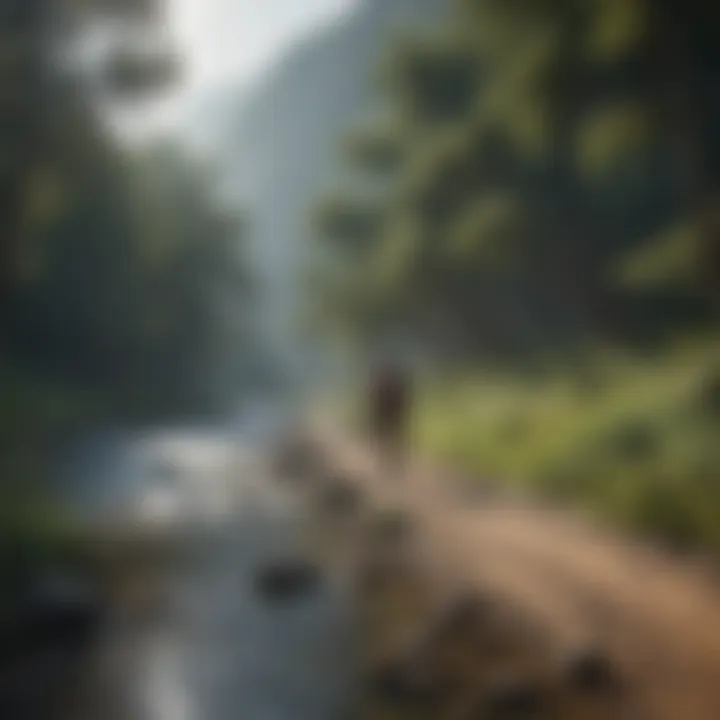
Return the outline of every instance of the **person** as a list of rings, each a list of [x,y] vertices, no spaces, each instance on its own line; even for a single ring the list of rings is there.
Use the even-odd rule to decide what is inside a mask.
[[[412,402],[410,380],[406,371],[398,365],[389,363],[380,367],[374,375],[371,392],[371,424],[376,446],[385,471],[389,473],[399,473],[406,458],[410,415]]]

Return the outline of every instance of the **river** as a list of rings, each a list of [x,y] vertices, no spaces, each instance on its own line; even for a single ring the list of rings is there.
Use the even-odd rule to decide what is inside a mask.
[[[134,528],[153,528],[185,538],[185,560],[162,578],[164,601],[156,612],[141,621],[119,617],[110,622],[92,662],[80,674],[78,689],[62,720],[88,720],[99,717],[118,720],[339,720],[353,716],[355,685],[355,649],[353,596],[344,580],[328,572],[320,588],[287,605],[268,604],[256,596],[252,580],[254,572],[272,559],[303,551],[312,521],[304,502],[281,488],[266,469],[266,441],[278,425],[277,418],[255,416],[222,428],[178,428],[139,433],[112,431],[91,439],[69,456],[59,476],[64,495],[78,511],[107,522],[123,522]]]

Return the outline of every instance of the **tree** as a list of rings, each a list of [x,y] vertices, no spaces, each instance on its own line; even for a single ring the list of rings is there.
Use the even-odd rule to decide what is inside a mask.
[[[364,285],[375,288],[385,266],[395,267],[385,288],[399,325],[411,322],[437,343],[449,325],[473,353],[512,355],[578,346],[588,341],[624,342],[666,330],[675,322],[705,322],[708,304],[695,291],[717,287],[716,200],[719,136],[715,129],[720,109],[712,90],[720,79],[717,10],[702,1],[683,4],[637,0],[461,0],[434,34],[397,43],[386,59],[380,128],[392,128],[392,133],[365,132],[364,151],[352,155],[356,176],[374,168],[390,187],[375,213],[383,218],[360,246],[369,258],[365,263],[336,236],[335,252],[362,273]],[[661,269],[694,268],[683,288],[670,278],[655,285],[666,298],[661,306],[651,297],[645,300],[614,281],[618,270],[635,250],[643,254],[632,267],[652,267],[656,280]],[[347,322],[365,323],[350,313]],[[658,260],[683,256],[683,262]],[[665,232],[680,225],[685,232]],[[353,207],[352,195],[343,204]]]
[[[70,142],[67,131],[78,133],[83,129],[58,126],[57,116],[66,117],[68,106],[82,104],[87,98],[74,87],[70,59],[81,38],[102,28],[105,33],[114,27],[113,56],[107,58],[105,84],[118,91],[150,92],[168,80],[170,64],[165,56],[146,49],[141,52],[137,43],[138,35],[163,21],[156,0],[136,0],[126,3],[109,0],[88,0],[81,2],[66,0],[7,0],[0,11],[0,41],[3,47],[3,61],[0,67],[0,82],[4,90],[0,108],[0,148],[4,160],[0,173],[0,298],[5,316],[17,275],[19,256],[22,252],[29,199],[37,173],[64,144]]]

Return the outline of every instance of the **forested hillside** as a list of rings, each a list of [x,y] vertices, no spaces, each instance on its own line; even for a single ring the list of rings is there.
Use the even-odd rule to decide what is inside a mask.
[[[373,205],[351,191],[329,197],[319,223],[335,252],[345,252],[368,314],[377,320],[388,311],[399,321],[417,323],[430,339],[451,340],[462,351],[507,356],[594,340],[647,339],[675,323],[699,322],[708,312],[717,278],[718,98],[714,89],[720,69],[716,43],[716,12],[693,2],[684,14],[662,3],[622,2],[497,3],[460,2],[446,26],[397,46],[386,68],[385,117],[365,132],[365,153],[355,159],[365,172],[394,159],[393,192]],[[353,281],[343,278],[344,292]]]
[[[401,333],[440,364],[444,377],[427,397],[420,424],[423,442],[482,471],[535,483],[565,497],[581,498],[625,522],[661,531],[675,539],[720,539],[717,486],[710,481],[717,469],[718,342],[720,122],[720,12],[713,3],[616,0],[539,2],[533,1],[457,0],[447,22],[388,48],[376,121],[358,117],[345,185],[319,199],[314,217],[323,260],[315,275],[317,314],[325,324],[374,348]]]

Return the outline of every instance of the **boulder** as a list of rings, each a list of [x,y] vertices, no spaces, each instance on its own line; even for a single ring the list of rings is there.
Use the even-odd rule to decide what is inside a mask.
[[[619,676],[610,658],[601,650],[594,648],[582,650],[572,655],[566,662],[565,674],[566,682],[572,689],[587,693],[603,693],[611,691],[617,688],[619,683]]]
[[[363,558],[358,569],[358,581],[363,590],[373,592],[380,592],[397,585],[411,582],[417,578],[417,570],[409,565],[404,559],[392,555],[373,553],[367,557]]]
[[[287,602],[299,599],[317,590],[321,584],[322,576],[320,568],[311,562],[303,560],[278,560],[259,569],[256,573],[254,579],[254,586],[257,593],[267,602]]]
[[[103,617],[103,603],[97,592],[89,582],[62,571],[48,571],[34,577],[23,599],[21,613],[22,617],[21,626],[26,627],[28,636],[43,644],[82,644],[91,639],[100,628]]]
[[[310,440],[300,435],[296,435],[284,439],[274,453],[272,461],[273,471],[280,479],[295,480],[309,479],[313,475],[319,473],[322,465],[322,459],[318,450]]]
[[[530,679],[516,678],[499,681],[490,687],[486,695],[481,701],[474,716],[478,720],[529,720],[542,717],[547,709],[547,698],[541,687]]]
[[[358,486],[350,479],[339,477],[334,477],[326,483],[325,487],[321,491],[320,501],[323,509],[333,516],[340,517],[351,517],[357,515],[362,506],[362,494]]]
[[[384,663],[374,672],[371,681],[371,690],[374,697],[384,703],[395,706],[406,708],[415,708],[427,710],[437,706],[442,700],[444,695],[441,685],[436,677],[423,666],[402,659]]]
[[[382,545],[395,545],[400,543],[408,537],[412,528],[412,519],[404,510],[397,509],[383,511],[374,519],[371,530],[372,540],[376,543]]]
[[[432,627],[433,633],[439,636],[461,636],[476,639],[488,621],[491,608],[490,601],[475,591],[467,591],[457,595],[444,607],[440,611],[434,621]]]

